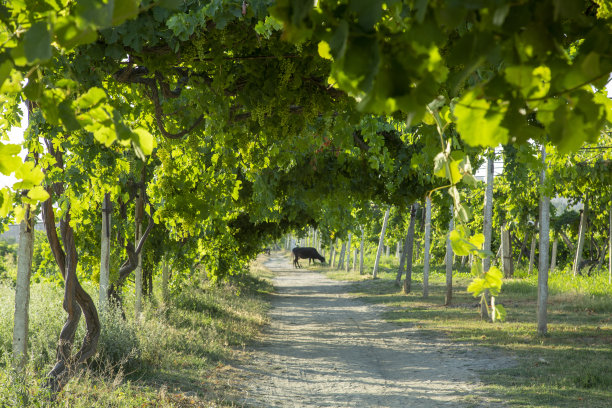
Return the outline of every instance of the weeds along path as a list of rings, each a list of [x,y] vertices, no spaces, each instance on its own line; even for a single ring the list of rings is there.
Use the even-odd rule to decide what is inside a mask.
[[[288,257],[273,253],[265,265],[275,273],[274,284],[276,289],[270,313],[271,325],[267,329],[261,342],[251,353],[249,366],[241,367],[244,392],[241,405],[257,407],[393,407],[492,406],[494,402],[481,393],[477,371],[503,366],[508,363],[507,358],[497,357],[445,341],[442,335],[438,338],[422,335],[414,328],[401,327],[384,321],[381,316],[381,308],[367,304],[346,294],[350,284],[331,280],[316,272],[292,269]]]

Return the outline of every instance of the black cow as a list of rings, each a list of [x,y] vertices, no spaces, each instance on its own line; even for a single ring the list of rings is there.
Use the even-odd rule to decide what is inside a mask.
[[[311,261],[314,263],[314,260],[317,259],[323,263],[325,263],[325,258],[319,254],[315,248],[309,247],[297,247],[292,249],[292,251],[294,258],[293,264],[295,268],[301,268],[298,259],[309,259],[309,266]]]

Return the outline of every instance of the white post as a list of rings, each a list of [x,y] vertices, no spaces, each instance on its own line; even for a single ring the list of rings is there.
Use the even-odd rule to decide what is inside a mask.
[[[139,321],[140,316],[142,309],[142,249],[138,255],[138,263],[135,272],[135,315],[136,321]],[[142,197],[138,196],[136,199],[135,218],[135,247],[137,247],[141,236],[142,205]]]
[[[556,267],[556,261],[558,246],[558,239],[555,235],[552,246],[552,252],[551,257],[550,266],[549,270],[551,274],[555,272],[554,271]]]
[[[428,283],[430,267],[430,254],[431,232],[431,198],[428,196],[426,199],[425,229],[424,246],[424,260],[423,293],[423,297],[428,297]]]
[[[538,279],[538,306],[537,310],[538,330],[538,335],[545,335],[547,332],[547,308],[548,286],[548,261],[549,239],[550,198],[543,194],[540,199],[540,223]],[[541,151],[543,167],[540,178],[542,186],[545,182],[546,158],[546,153],[545,144],[543,144]]]
[[[587,229],[588,204],[588,196],[587,194],[585,201],[583,210],[580,219],[579,234],[577,247],[575,256],[574,260],[573,271],[574,278],[579,273],[581,260],[582,260],[582,253],[584,246],[586,227]]]
[[[34,234],[34,218],[30,212],[30,205],[25,203],[25,219],[21,222],[20,229],[18,255],[17,276],[15,292],[15,305],[13,339],[13,352],[14,362],[17,367],[23,368],[27,360],[27,350],[29,318],[30,280],[33,254]]]
[[[454,228],[454,218],[453,205],[451,205],[451,217],[449,225],[449,233],[447,234],[446,245],[446,285],[445,306],[450,305],[452,300],[452,279],[453,257],[454,256],[453,252],[450,239],[450,233]]]
[[[352,233],[349,232],[348,237],[348,241],[346,251],[346,261],[345,272],[349,273],[349,267],[351,255],[351,247]]]
[[[111,222],[111,213],[110,194],[105,192],[102,205],[102,217],[101,240],[100,270],[99,287],[99,303],[100,311],[103,312],[107,309],[109,280],[110,274],[110,244]]]
[[[361,228],[361,234],[360,253],[360,264],[359,271],[360,275],[364,273],[364,243],[365,231],[362,225]]]
[[[167,302],[169,298],[168,288],[169,274],[168,255],[164,255],[163,257],[162,266],[162,297],[165,303],[166,302]]]
[[[492,223],[493,201],[493,183],[494,159],[490,154],[487,160],[487,184],[485,193],[484,212],[483,230],[484,238],[484,243],[483,250],[491,252]],[[491,263],[491,257],[489,256],[483,259],[483,269],[485,272],[489,270]]]

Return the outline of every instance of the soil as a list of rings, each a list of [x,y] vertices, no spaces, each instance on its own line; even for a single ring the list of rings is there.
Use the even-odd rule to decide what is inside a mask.
[[[259,344],[249,351],[249,363],[239,368],[243,382],[241,405],[256,407],[424,407],[501,406],[484,392],[478,373],[511,365],[512,358],[448,341],[443,334],[436,336],[421,334],[416,327],[400,326],[383,321],[381,314],[385,307],[367,304],[349,295],[350,283],[331,280],[316,271],[292,268],[288,257],[273,253],[264,264],[275,273],[274,283],[276,291],[272,298],[270,317],[271,322]]]

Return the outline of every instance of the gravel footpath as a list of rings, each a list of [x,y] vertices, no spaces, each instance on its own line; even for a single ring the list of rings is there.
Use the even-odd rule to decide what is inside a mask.
[[[416,328],[399,326],[384,321],[380,316],[384,307],[367,304],[347,294],[350,283],[331,280],[316,272],[292,269],[288,257],[273,254],[264,264],[275,273],[274,285],[276,289],[270,313],[271,322],[259,344],[249,352],[249,363],[239,368],[244,379],[242,405],[256,407],[429,407],[496,406],[494,402],[483,394],[477,371],[508,366],[512,361],[507,357],[494,355],[481,349],[471,350],[468,346],[449,342],[441,335],[437,338],[420,334]]]

